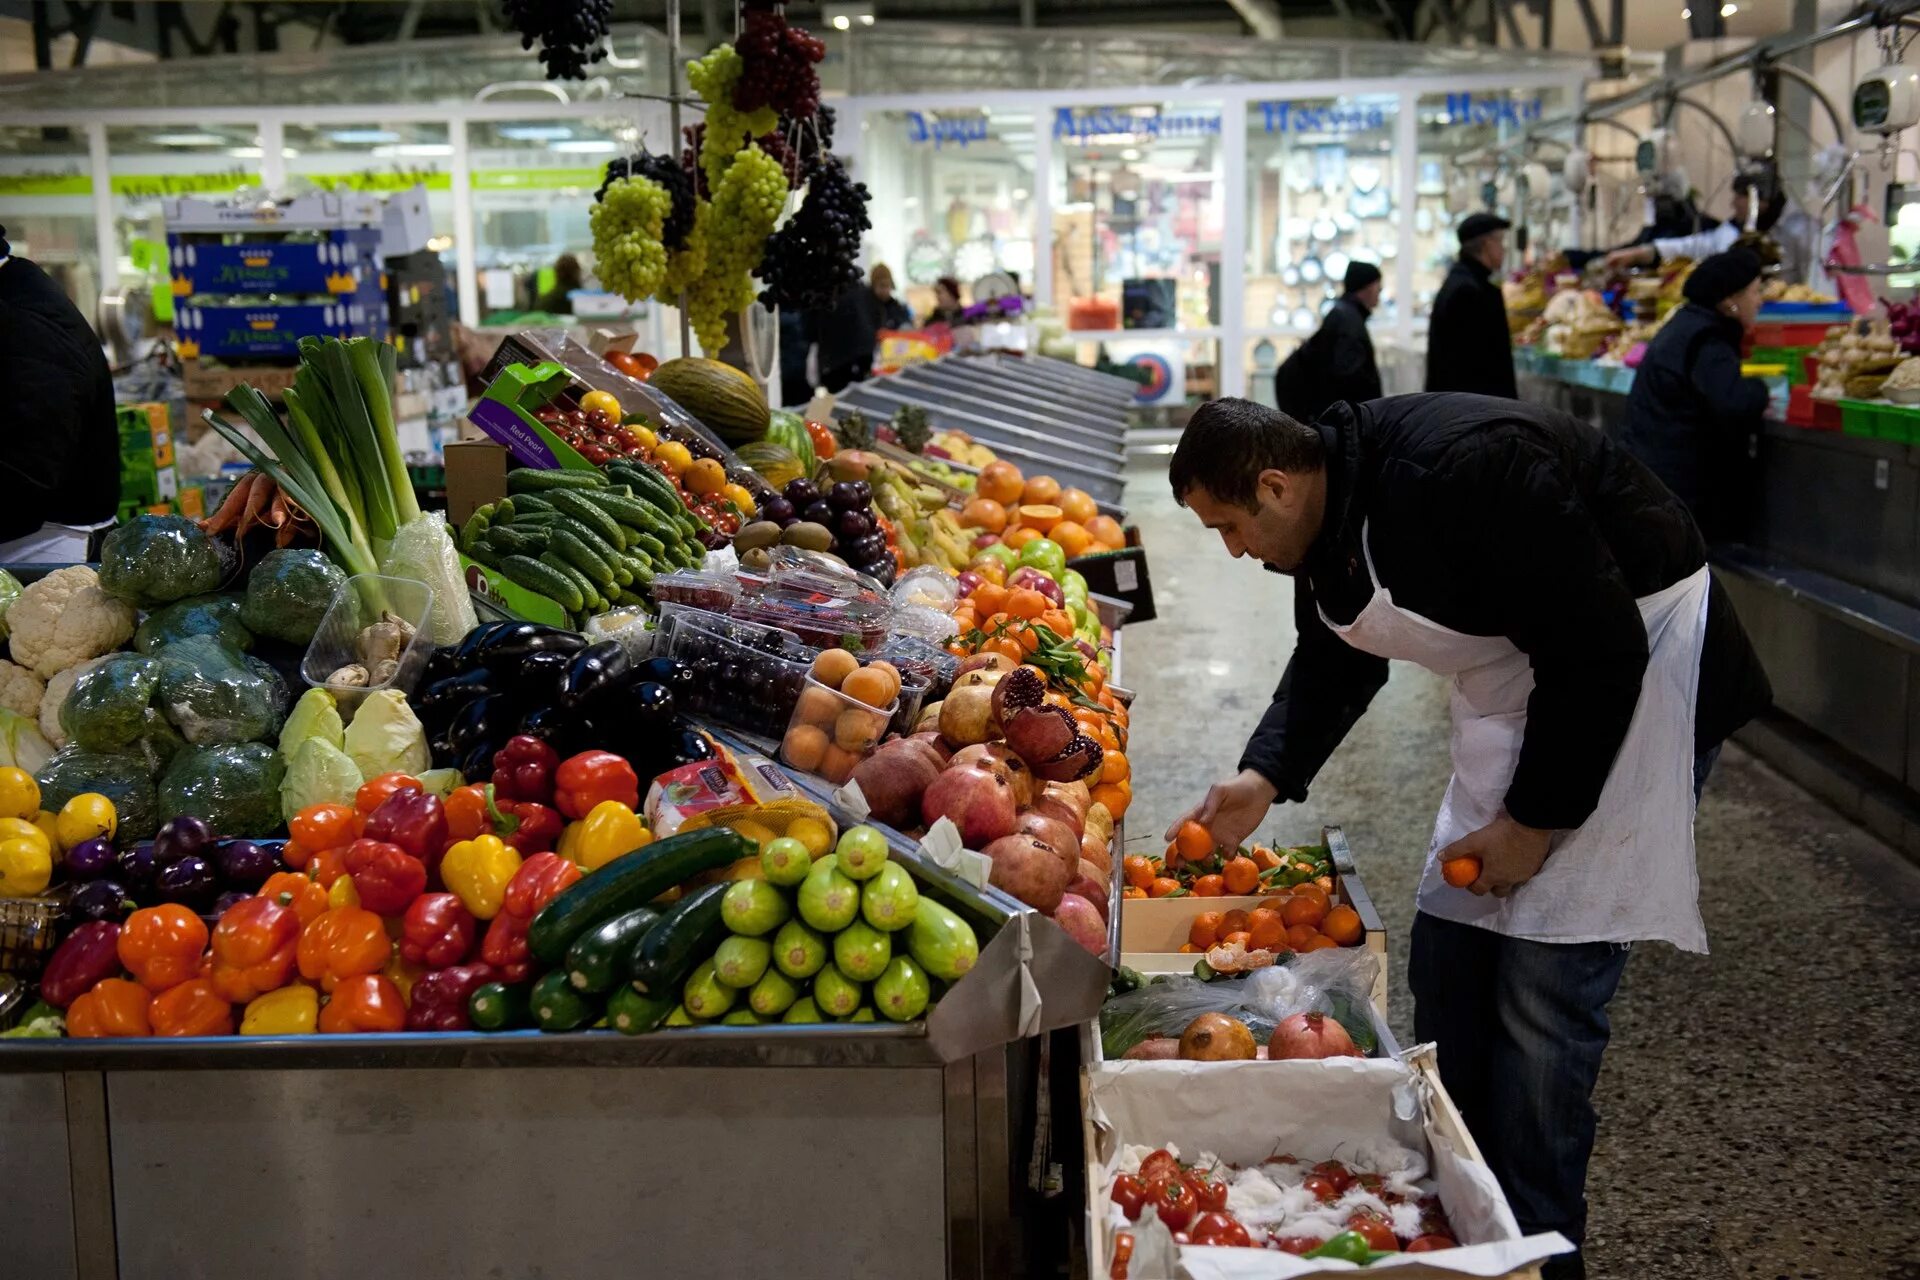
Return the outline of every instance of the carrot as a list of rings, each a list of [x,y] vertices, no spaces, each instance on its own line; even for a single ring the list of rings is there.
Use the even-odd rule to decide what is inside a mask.
[[[261,475],[250,489],[240,523],[239,533],[244,536],[255,524],[260,523],[261,513],[265,508],[273,493],[277,492],[277,488],[268,477]]]
[[[238,523],[250,489],[255,481],[261,478],[258,472],[248,471],[234,484],[220,507],[213,516],[202,521],[202,527],[208,534],[216,534],[228,531]]]

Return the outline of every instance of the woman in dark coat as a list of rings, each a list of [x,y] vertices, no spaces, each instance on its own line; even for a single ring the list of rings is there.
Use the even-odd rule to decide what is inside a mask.
[[[1649,345],[1636,375],[1620,440],[1686,504],[1709,542],[1741,537],[1751,477],[1751,442],[1757,433],[1770,396],[1762,380],[1741,375],[1741,349],[1744,332],[1754,324],[1761,302],[1761,263],[1752,252],[1737,248],[1701,260],[1684,285],[1685,306],[1665,323]]]

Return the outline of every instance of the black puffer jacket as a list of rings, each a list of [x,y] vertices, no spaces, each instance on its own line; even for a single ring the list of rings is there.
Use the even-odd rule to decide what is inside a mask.
[[[1690,302],[1664,324],[1648,346],[1634,380],[1620,437],[1621,443],[1650,468],[1688,506],[1709,542],[1740,537],[1744,525],[1745,497],[1752,473],[1750,443],[1757,434],[1769,397],[1763,381],[1740,376],[1742,328],[1736,320]]]
[[[1454,391],[1517,398],[1517,383],[1512,359],[1511,340],[1503,296],[1489,269],[1476,260],[1462,256],[1451,267],[1436,297],[1430,318],[1425,389],[1430,392]]]
[[[1590,816],[1630,722],[1649,653],[1636,601],[1693,573],[1704,563],[1704,543],[1682,505],[1636,460],[1580,421],[1535,406],[1478,396],[1425,394],[1333,407],[1319,424],[1329,448],[1327,520],[1296,582],[1297,645],[1278,690],[1240,762],[1271,780],[1283,801],[1304,799],[1308,784],[1387,678],[1387,662],[1347,645],[1324,624],[1318,610],[1344,625],[1371,599],[1362,530],[1381,581],[1398,606],[1459,632],[1506,636],[1531,658],[1534,680],[1525,739],[1505,805],[1516,821],[1539,828],[1575,828]],[[1766,677],[1725,595],[1715,585],[1710,601],[1697,704],[1696,747],[1715,745],[1771,701]]]
[[[1275,374],[1277,407],[1300,421],[1310,421],[1333,403],[1343,401],[1363,402],[1379,398],[1383,392],[1373,347],[1366,326],[1369,311],[1351,293],[1341,297],[1327,315],[1320,329],[1289,357]]]

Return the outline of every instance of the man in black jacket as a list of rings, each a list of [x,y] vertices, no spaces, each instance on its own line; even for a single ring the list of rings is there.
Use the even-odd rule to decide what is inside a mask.
[[[1426,391],[1458,391],[1517,399],[1517,387],[1504,299],[1496,277],[1505,260],[1505,233],[1511,224],[1505,219],[1486,212],[1469,216],[1458,227],[1460,251],[1435,299],[1429,322]]]
[[[1320,329],[1291,355],[1275,374],[1276,401],[1282,411],[1299,419],[1311,419],[1332,403],[1343,401],[1363,402],[1379,398],[1383,391],[1366,322],[1378,304],[1382,285],[1381,271],[1369,262],[1350,263],[1344,276],[1344,293],[1327,315]]]
[[[1245,842],[1276,800],[1296,801],[1385,681],[1389,658],[1411,660],[1452,678],[1453,772],[1429,850],[1409,953],[1417,1037],[1438,1042],[1443,1076],[1527,1231],[1560,1231],[1578,1245],[1585,1227],[1584,1179],[1595,1127],[1590,1097],[1608,1032],[1606,1011],[1633,941],[1659,939],[1704,952],[1692,850],[1693,801],[1721,741],[1770,701],[1765,676],[1727,601],[1704,570],[1704,545],[1685,509],[1639,462],[1579,421],[1535,406],[1467,394],[1429,394],[1334,406],[1313,426],[1239,399],[1205,405],[1187,426],[1170,468],[1175,496],[1221,536],[1229,552],[1294,577],[1297,642],[1291,661],[1231,780],[1215,785],[1191,816],[1228,849]],[[1549,1278],[1583,1275],[1577,1253],[1548,1263]]]

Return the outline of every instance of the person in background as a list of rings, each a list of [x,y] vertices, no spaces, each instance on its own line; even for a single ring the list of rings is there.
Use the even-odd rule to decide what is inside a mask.
[[[844,288],[833,309],[809,313],[808,338],[819,346],[818,363],[821,385],[836,393],[851,382],[864,380],[870,375],[878,332],[884,329],[903,329],[912,326],[911,312],[893,295],[894,283],[890,268],[878,263],[872,270],[867,286]]]
[[[1430,316],[1425,389],[1430,392],[1459,391],[1514,399],[1518,396],[1505,303],[1497,277],[1505,259],[1505,234],[1511,222],[1492,213],[1476,213],[1463,220],[1457,231],[1461,251],[1439,290]]]
[[[557,259],[554,269],[554,285],[536,301],[535,310],[555,315],[573,315],[573,307],[569,293],[583,287],[583,272],[577,257],[571,254],[563,254]]]
[[[113,519],[120,496],[119,441],[110,369],[97,336],[61,288],[33,261],[13,255],[0,227],[0,385],[5,388],[13,416],[0,449],[0,474],[7,478],[8,500],[0,510],[0,561],[16,562],[87,559],[87,528]]]
[[[780,403],[785,406],[804,405],[812,395],[812,389],[808,374],[809,355],[811,346],[805,314],[783,307],[780,311]]]
[[[1281,410],[1300,420],[1311,420],[1332,403],[1343,401],[1362,402],[1380,398],[1383,393],[1374,351],[1366,326],[1368,318],[1378,305],[1382,287],[1381,271],[1372,263],[1352,262],[1345,271],[1343,295],[1330,310],[1319,329],[1284,362],[1275,375],[1276,402]]]
[[[963,308],[959,282],[953,276],[943,276],[937,280],[935,286],[935,305],[926,319],[927,324],[941,323],[951,327],[961,324]]]
[[[1733,184],[1730,219],[1696,234],[1655,238],[1648,243],[1617,250],[1607,256],[1607,267],[1617,269],[1654,265],[1679,258],[1701,260],[1732,248],[1747,231],[1750,219],[1754,231],[1769,238],[1780,251],[1779,278],[1786,283],[1809,283],[1818,289],[1826,274],[1815,260],[1815,246],[1819,241],[1819,230],[1809,215],[1781,189],[1777,181],[1766,171],[1752,171],[1738,175]]]
[[[1649,344],[1636,373],[1620,438],[1623,445],[1644,463],[1687,505],[1708,542],[1740,537],[1751,465],[1749,445],[1757,433],[1770,396],[1763,380],[1740,376],[1743,333],[1755,323],[1761,301],[1762,271],[1759,257],[1742,248],[1708,257],[1696,265],[1683,286],[1685,305],[1665,322]]]
[[[1572,270],[1582,271],[1593,258],[1606,258],[1611,252],[1649,244],[1658,239],[1677,237],[1711,231],[1720,225],[1718,220],[1700,212],[1689,194],[1671,194],[1663,192],[1652,197],[1652,221],[1643,226],[1633,239],[1613,249],[1567,249],[1565,255]]]
[[[911,328],[914,322],[910,310],[896,297],[894,280],[889,268],[883,264],[877,264],[870,273],[869,290],[874,317],[875,330],[902,330]]]

